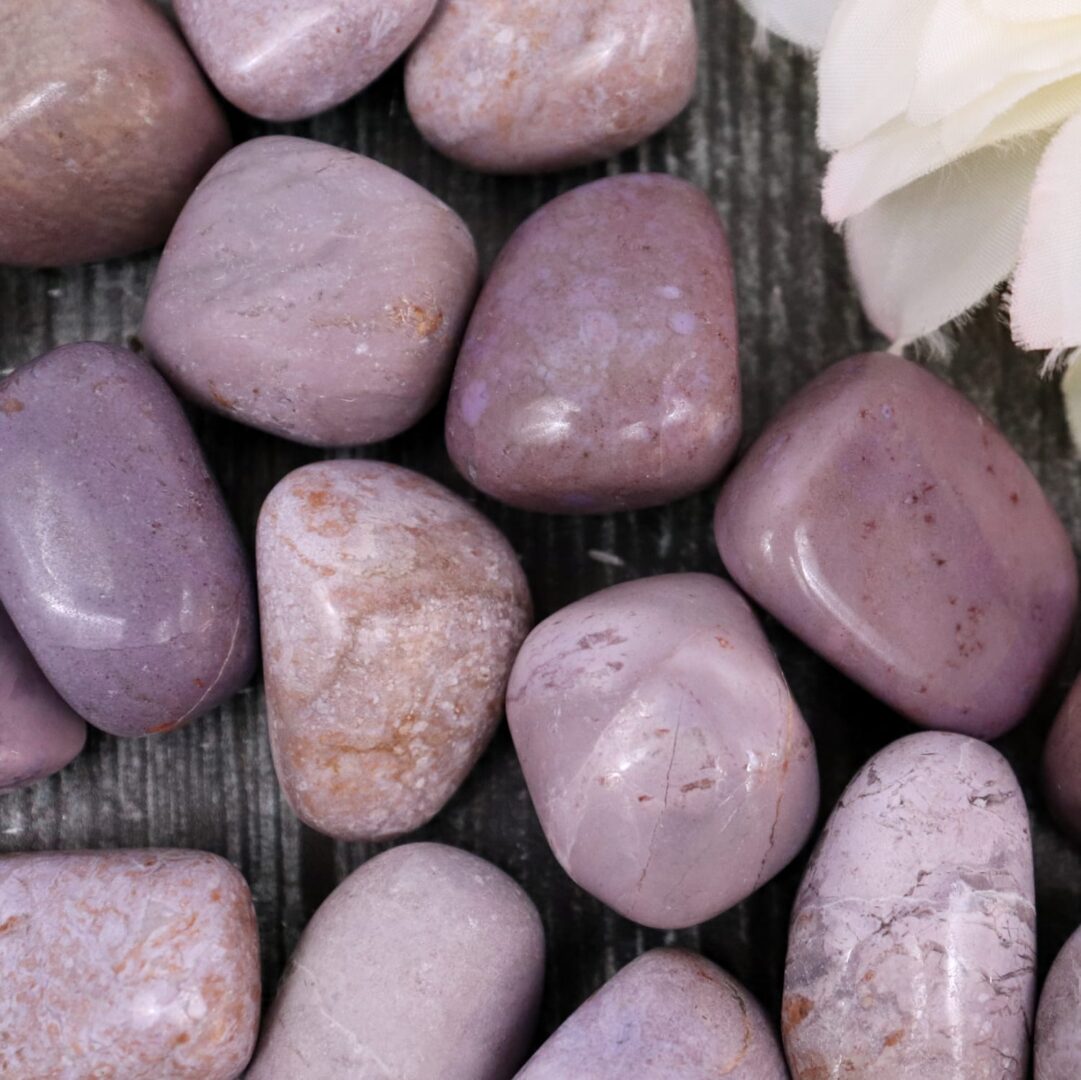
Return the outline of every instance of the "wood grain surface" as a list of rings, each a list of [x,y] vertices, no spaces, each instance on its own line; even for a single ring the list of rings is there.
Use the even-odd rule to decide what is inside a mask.
[[[754,27],[731,0],[700,0],[701,68],[697,100],[675,124],[648,144],[600,167],[541,178],[492,178],[457,168],[424,145],[405,112],[400,64],[354,102],[307,123],[273,126],[231,114],[237,141],[273,131],[304,135],[368,154],[416,179],[460,212],[477,236],[485,267],[527,214],[560,192],[608,173],[642,170],[676,173],[708,190],[729,229],[738,274],[747,439],[810,377],[837,358],[883,344],[864,319],[848,278],[842,245],[817,213],[821,160],[814,143],[815,99],[812,63],[775,42],[767,55],[753,50]],[[268,998],[304,924],[335,884],[375,849],[336,843],[300,826],[281,799],[269,754],[261,681],[225,707],[177,733],[128,742],[92,733],[86,752],[61,775],[0,800],[0,848],[4,851],[156,845],[203,848],[232,859],[252,885],[260,920],[266,993]],[[448,808],[415,837],[458,845],[492,860],[522,883],[541,910],[549,939],[549,965],[541,1035],[551,1030],[592,990],[643,949],[677,942],[702,951],[744,981],[775,1014],[780,1002],[788,915],[805,857],[743,904],[700,928],[675,934],[647,931],[621,919],[578,890],[563,874],[543,841],[505,727]],[[454,473],[443,448],[441,406],[421,426],[391,442],[359,452],[421,470],[468,496],[506,532],[523,560],[541,618],[580,596],[623,580],[670,571],[722,571],[709,528],[715,492],[654,511],[593,518],[546,517],[514,511],[478,496]],[[1056,387],[1038,379],[1038,359],[1015,352],[997,315],[988,310],[973,320],[951,362],[932,365],[973,399],[1003,428],[1045,485],[1077,544],[1081,539],[1081,469],[1070,447]],[[6,372],[59,344],[88,339],[134,344],[155,256],[58,271],[0,270],[0,371]],[[766,619],[767,630],[818,742],[823,782],[823,819],[851,776],[873,751],[912,729]],[[1078,664],[1077,647],[1034,715],[1001,745],[1021,776],[1033,817],[1038,872],[1041,972],[1081,918],[1081,859],[1049,824],[1036,782],[1040,745]],[[282,475],[322,455],[192,409],[192,420],[249,545],[261,501]]]

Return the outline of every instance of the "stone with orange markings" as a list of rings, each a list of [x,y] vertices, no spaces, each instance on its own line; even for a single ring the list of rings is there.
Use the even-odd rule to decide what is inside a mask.
[[[126,1080],[232,1080],[242,1073],[255,1046],[261,999],[257,925],[251,895],[243,877],[222,858],[202,852],[170,850],[16,854],[0,857],[0,981],[4,1001],[0,1026],[0,1074],[13,1077],[60,1078],[121,1077]]]
[[[454,793],[487,744],[501,715],[502,695],[513,658],[529,627],[531,607],[526,580],[512,549],[495,527],[465,502],[435,482],[400,467],[375,461],[337,460],[309,465],[290,474],[270,493],[259,519],[257,550],[270,735],[278,777],[294,810],[310,826],[342,840],[373,840],[407,833],[429,821]]]

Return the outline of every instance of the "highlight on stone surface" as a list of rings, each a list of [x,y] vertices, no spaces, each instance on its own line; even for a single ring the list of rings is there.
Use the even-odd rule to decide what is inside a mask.
[[[258,931],[250,892],[242,876],[225,860],[204,852],[168,850],[123,851],[0,855],[0,986],[4,987],[3,1029],[0,1033],[0,1074],[13,1077],[113,1077],[131,1080],[233,1080],[242,1074],[254,1047],[259,1024],[260,986]]]
[[[468,504],[432,480],[397,466],[375,461],[337,460],[308,465],[287,476],[270,494],[259,517],[257,549],[269,729],[277,774],[292,808],[309,826],[342,840],[380,840],[409,832],[429,821],[451,797],[485,748],[502,714],[503,693],[513,659],[532,621],[528,586],[513,550],[496,528]]]
[[[677,116],[691,100],[695,88],[698,46],[692,0],[598,0],[573,5],[560,0],[443,0],[406,64],[406,90],[409,112],[424,138],[448,157],[482,171],[520,173],[562,169],[613,156],[653,135]]]
[[[793,1080],[880,1080],[885,1077],[948,1080],[1025,1080],[1035,999],[1036,921],[1032,847],[1024,797],[1008,762],[990,746],[961,734],[927,732],[901,739],[872,757],[848,787],[830,818],[803,881],[793,913],[786,970],[782,1030]]]
[[[1077,570],[1070,540],[1034,476],[998,430],[970,402],[924,368],[895,356],[871,353],[833,365],[798,394],[768,426],[726,483],[716,512],[716,537],[725,566],[743,590],[840,670],[917,724],[994,739],[1018,723],[1033,705],[1065,645],[1077,608]]]
[[[86,735],[85,724],[65,703],[47,681],[4,611],[0,607],[0,793],[17,789],[52,774],[68,765],[82,750]]]
[[[573,1013],[521,1070],[515,1080],[718,1080],[789,1080],[777,1037],[763,1010],[745,988],[718,967],[694,953],[676,949],[655,949],[632,961]]]
[[[58,266],[130,255],[163,241],[189,194],[209,167],[228,149],[230,138],[226,120],[177,32],[157,7],[146,0],[6,0],[0,21],[0,264]]]
[[[257,646],[254,592],[241,542],[179,402],[149,364],[126,350],[108,345],[86,343],[60,347],[18,370],[0,385],[0,599],[45,676],[75,712],[111,734],[131,736],[173,729],[221,704],[249,681],[255,665]]]
[[[1081,678],[1075,684],[1057,716],[1046,741],[1043,759],[1043,790],[1049,808],[1056,821],[1077,843],[1081,843]]]
[[[344,1077],[392,1077],[396,1080],[511,1080],[531,1040],[543,983],[545,941],[539,916],[526,894],[506,874],[476,856],[435,843],[398,846],[372,859],[346,879],[319,908],[299,941],[273,1005],[248,1080],[340,1080]]]
[[[455,371],[447,417],[447,447],[460,472],[487,494],[524,509],[559,513],[605,512],[662,504],[690,494],[716,481],[736,450],[742,427],[735,288],[725,231],[706,194],[686,182],[663,175],[623,175],[579,187],[546,205],[519,228],[501,255],[478,301]]]
[[[406,177],[370,159],[314,141],[289,137],[267,137],[246,142],[224,158],[197,189],[172,233],[152,285],[140,333],[152,358],[182,394],[231,418],[300,442],[325,446],[368,445],[408,429],[430,409],[444,388],[477,285],[478,258],[470,231],[452,210]]]
[[[1034,1054],[1035,1080],[1077,1080],[1081,1075],[1081,930],[1073,934],[1054,961],[1043,987],[1036,1019]]]
[[[512,672],[506,701],[510,728],[534,806],[556,858],[574,881],[624,916],[651,927],[673,929],[701,923],[740,902],[781,870],[808,840],[818,807],[818,775],[813,742],[765,637],[749,607],[729,584],[708,575],[683,573],[621,584],[576,602],[543,622],[526,640]]]

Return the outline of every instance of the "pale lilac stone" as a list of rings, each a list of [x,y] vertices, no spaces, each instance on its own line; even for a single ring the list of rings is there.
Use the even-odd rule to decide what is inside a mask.
[[[507,699],[508,719],[530,794],[552,850],[568,874],[582,887],[626,917],[651,927],[678,928],[700,923],[740,902],[782,869],[808,840],[818,806],[818,777],[813,742],[766,639],[749,607],[729,584],[707,575],[685,573],[626,583],[581,600],[546,620],[527,638],[512,672]]]
[[[1035,1043],[1035,1080],[1077,1080],[1081,1075],[1081,931],[1077,931],[1068,941],[1055,960],[1044,984],[1036,1020]]]
[[[905,737],[874,756],[850,784],[833,813],[807,871],[794,908],[786,969],[782,1031],[793,1080],[1025,1080],[1035,997],[1035,922],[1033,860],[1027,810],[1018,782],[1005,759],[988,745],[966,736],[934,732]]]

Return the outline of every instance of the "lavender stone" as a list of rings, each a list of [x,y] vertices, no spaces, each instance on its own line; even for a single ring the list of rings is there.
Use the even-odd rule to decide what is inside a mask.
[[[1077,931],[1067,942],[1052,965],[1043,988],[1036,1020],[1035,1041],[1035,1080],[1077,1080],[1081,1075],[1081,931]]]
[[[250,679],[256,658],[254,594],[240,541],[178,401],[150,366],[127,350],[88,343],[61,347],[18,370],[0,386],[0,598],[45,675],[73,709],[96,727],[117,735],[138,735],[174,728],[225,701]]]
[[[1081,678],[1075,684],[1054,723],[1046,743],[1043,761],[1043,787],[1046,799],[1054,817],[1076,842],[1081,843]]]

